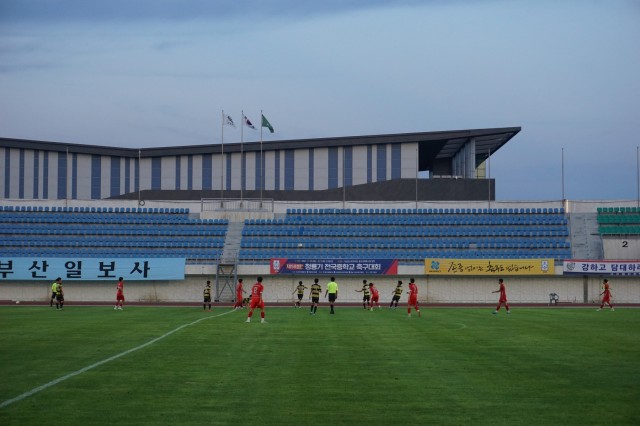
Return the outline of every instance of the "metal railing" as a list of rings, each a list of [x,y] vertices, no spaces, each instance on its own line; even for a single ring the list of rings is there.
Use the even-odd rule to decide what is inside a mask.
[[[201,208],[203,212],[208,211],[244,211],[267,212],[274,212],[274,200],[272,199],[223,199],[217,199],[207,198],[205,199],[201,199]]]

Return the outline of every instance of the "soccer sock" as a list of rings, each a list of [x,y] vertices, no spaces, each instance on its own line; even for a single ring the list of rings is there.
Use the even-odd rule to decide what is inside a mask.
[[[263,311],[261,311],[261,318],[264,319],[265,317],[265,312]]]
[[[252,309],[248,314],[248,318],[251,318],[253,314],[253,313]]]
[[[314,313],[318,312],[317,311],[317,306],[318,305],[314,306]]]

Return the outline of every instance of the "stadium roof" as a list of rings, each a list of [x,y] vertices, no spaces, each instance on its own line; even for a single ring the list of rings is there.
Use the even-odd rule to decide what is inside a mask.
[[[520,131],[522,127],[507,127],[503,128],[477,129],[427,132],[339,137],[274,141],[265,142],[224,143],[224,153],[241,152],[253,152],[263,150],[277,150],[353,146],[387,144],[417,143],[419,148],[419,170],[432,170],[435,162],[450,159],[471,139],[475,139],[476,167],[497,151]],[[140,155],[142,157],[175,156],[179,155],[216,154],[221,152],[222,148],[221,144],[149,148],[124,148],[19,139],[0,138],[0,146],[4,147],[100,155],[113,155],[136,158]]]

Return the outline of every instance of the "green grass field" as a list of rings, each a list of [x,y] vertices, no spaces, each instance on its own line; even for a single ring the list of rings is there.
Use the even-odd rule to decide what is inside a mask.
[[[512,314],[491,315],[492,308],[455,308],[423,309],[423,318],[406,318],[406,309],[366,311],[360,308],[338,308],[336,315],[329,315],[326,307],[319,308],[317,316],[310,316],[307,309],[267,308],[267,324],[260,324],[258,314],[250,324],[245,324],[246,312],[214,307],[213,313],[186,307],[127,307],[122,312],[106,307],[68,307],[60,313],[48,307],[0,307],[0,366],[0,424],[359,424],[640,424],[640,309],[625,309],[597,312],[593,309],[514,308]]]

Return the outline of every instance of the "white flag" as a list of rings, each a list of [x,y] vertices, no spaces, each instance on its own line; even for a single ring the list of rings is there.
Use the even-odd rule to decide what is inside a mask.
[[[224,124],[227,125],[229,125],[235,128],[235,124],[233,120],[229,115],[225,115],[225,120]]]
[[[255,127],[247,117],[243,115],[243,120],[245,125],[250,128],[255,130]]]

